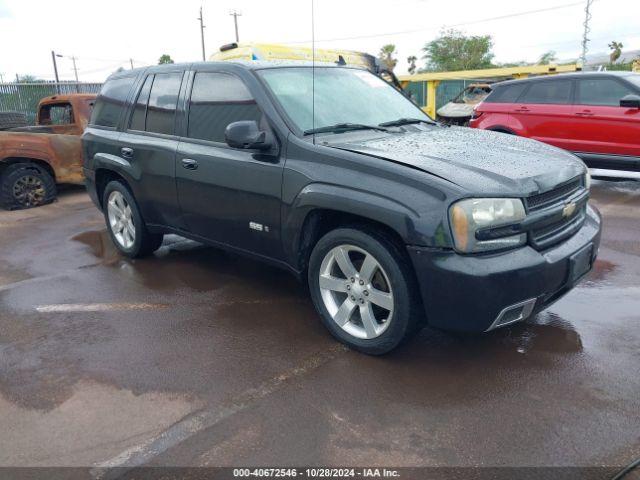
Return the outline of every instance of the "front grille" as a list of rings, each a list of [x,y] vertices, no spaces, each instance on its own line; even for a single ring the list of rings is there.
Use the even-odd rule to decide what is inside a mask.
[[[577,178],[567,183],[552,190],[526,198],[527,209],[531,212],[546,208],[560,202],[569,197],[583,186],[582,183],[582,178]]]
[[[550,247],[575,234],[582,226],[586,218],[586,204],[587,198],[584,194],[582,178],[576,178],[554,189],[525,199],[528,213],[542,215],[539,228],[534,225],[530,232],[529,238],[532,246],[538,250],[542,250]],[[567,217],[563,217],[562,208],[576,197],[580,199],[573,214]],[[546,215],[543,211],[548,209],[550,214]]]
[[[562,220],[539,229],[535,229],[531,231],[531,243],[538,249],[543,249],[554,245],[576,233],[582,226],[585,220],[586,212],[586,204],[580,208],[580,210],[571,218]]]

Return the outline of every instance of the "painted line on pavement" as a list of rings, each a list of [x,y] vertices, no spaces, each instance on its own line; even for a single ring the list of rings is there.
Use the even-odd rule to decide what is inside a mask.
[[[91,304],[58,304],[35,306],[36,310],[41,313],[62,312],[91,312],[114,311],[144,310],[149,309],[164,309],[169,307],[169,304],[137,303],[95,303]]]
[[[299,365],[276,376],[254,388],[248,389],[229,401],[217,406],[188,415],[155,437],[132,447],[109,459],[96,465],[90,472],[95,479],[108,480],[120,477],[128,470],[145,464],[164,452],[235,414],[246,409],[256,402],[283,388],[286,382],[303,376],[315,370],[349,350],[345,345],[337,344],[307,359]]]

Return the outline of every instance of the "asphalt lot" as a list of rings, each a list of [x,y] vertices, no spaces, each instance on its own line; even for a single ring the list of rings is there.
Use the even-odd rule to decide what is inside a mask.
[[[0,466],[151,465],[219,466],[223,465],[562,466],[625,465],[640,453],[640,181],[593,181],[592,198],[604,216],[603,241],[596,267],[586,282],[548,310],[525,323],[480,336],[458,336],[427,329],[401,349],[378,359],[341,348],[322,327],[303,288],[286,272],[170,236],[154,258],[133,261],[121,259],[107,237],[102,217],[82,190],[67,190],[54,205],[20,212],[0,211]]]

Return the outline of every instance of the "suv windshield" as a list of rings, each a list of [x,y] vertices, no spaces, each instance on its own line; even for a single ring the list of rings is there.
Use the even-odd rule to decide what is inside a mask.
[[[312,101],[312,93],[314,85],[313,69],[309,67],[290,67],[260,70],[260,74],[292,122],[303,132],[341,124],[356,124],[362,126],[377,126],[402,119],[412,119],[431,123],[430,118],[415,105],[385,81],[367,71],[347,68],[323,67],[315,67],[315,106]],[[315,107],[315,123],[313,120]]]

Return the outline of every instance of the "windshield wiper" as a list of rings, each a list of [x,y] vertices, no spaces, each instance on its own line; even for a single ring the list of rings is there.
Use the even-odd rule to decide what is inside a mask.
[[[302,134],[307,135],[318,133],[326,133],[333,132],[337,133],[355,130],[368,130],[389,131],[384,125],[370,125],[354,123],[339,123],[337,124],[305,130]]]
[[[379,126],[384,127],[400,126],[405,125],[421,123],[434,124],[437,123],[431,120],[412,118],[401,118],[396,120],[380,123]]]

